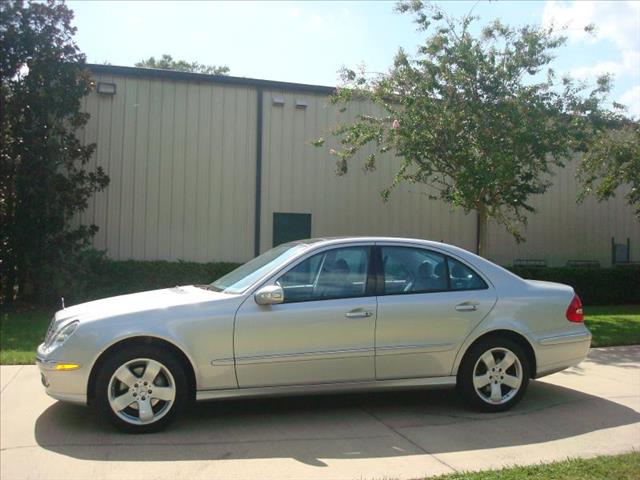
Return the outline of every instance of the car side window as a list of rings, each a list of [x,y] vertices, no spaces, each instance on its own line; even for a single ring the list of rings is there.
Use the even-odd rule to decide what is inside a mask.
[[[366,284],[370,261],[370,247],[343,247],[321,252],[303,261],[281,276],[275,283],[283,288],[285,303],[364,296],[366,292]]]
[[[484,289],[488,288],[486,283],[478,274],[462,263],[450,257],[447,258],[451,290],[471,290]]]
[[[409,247],[387,246],[382,246],[381,249],[384,278],[384,294],[417,293],[444,291],[448,289],[446,268],[444,255],[423,249]]]

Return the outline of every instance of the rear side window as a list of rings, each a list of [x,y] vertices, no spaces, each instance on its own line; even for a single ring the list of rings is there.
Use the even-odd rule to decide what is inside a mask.
[[[384,294],[417,293],[440,291],[448,290],[445,259],[444,255],[426,250],[408,247],[383,247],[381,249],[384,278]]]
[[[462,263],[450,257],[447,258],[450,281],[450,286],[451,290],[475,290],[488,288],[487,285],[482,278],[480,278],[478,274]]]
[[[380,246],[384,283],[382,294],[386,295],[468,290],[487,289],[487,285],[477,273],[459,261],[445,255],[424,249],[411,247],[391,246]]]

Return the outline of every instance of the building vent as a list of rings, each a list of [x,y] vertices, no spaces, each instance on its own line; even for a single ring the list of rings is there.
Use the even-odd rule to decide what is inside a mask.
[[[272,104],[275,106],[284,106],[285,102],[284,98],[283,96],[275,95],[272,98]]]
[[[114,83],[102,82],[98,82],[97,85],[96,89],[99,94],[108,95],[115,95],[116,93],[116,84]]]
[[[307,101],[305,100],[296,99],[295,106],[298,109],[306,109],[308,105]]]

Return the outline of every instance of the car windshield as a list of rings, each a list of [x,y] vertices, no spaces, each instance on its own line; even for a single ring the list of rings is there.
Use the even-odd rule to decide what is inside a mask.
[[[209,287],[213,290],[226,293],[234,294],[238,294],[243,292],[258,280],[265,274],[307,248],[307,245],[299,243],[288,243],[276,247],[253,259],[210,284]]]

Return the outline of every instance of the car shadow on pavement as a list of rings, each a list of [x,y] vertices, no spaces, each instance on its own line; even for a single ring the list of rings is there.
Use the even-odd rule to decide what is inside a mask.
[[[640,369],[640,363],[637,361],[640,356],[640,346],[636,345],[629,346],[609,347],[594,348],[590,350],[588,358],[578,365],[562,371],[562,375],[579,376],[588,375],[591,368],[588,364],[594,364],[597,366],[612,367],[625,370],[636,370]]]
[[[142,435],[123,434],[97,420],[91,409],[60,403],[50,406],[35,422],[35,439],[42,448],[74,458],[103,461],[168,461],[269,458],[292,458],[309,465],[326,466],[321,459],[372,458],[464,451],[533,444],[572,437],[590,432],[640,422],[640,414],[624,405],[574,390],[542,382],[532,381],[523,401],[511,411],[499,414],[486,414],[470,411],[457,397],[453,389],[404,391],[379,393],[216,401],[197,404],[164,432]]]
[[[640,369],[638,361],[640,354],[640,346],[636,345],[631,345],[629,346],[595,348],[590,350],[587,362],[591,362],[609,367],[618,367],[628,369]]]

